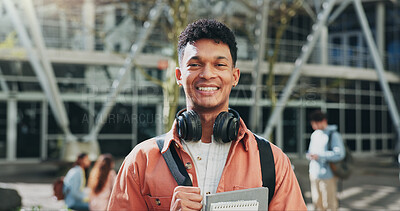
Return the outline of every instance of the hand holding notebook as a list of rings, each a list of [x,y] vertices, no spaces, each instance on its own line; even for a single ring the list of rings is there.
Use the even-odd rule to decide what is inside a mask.
[[[206,195],[206,205],[204,210],[206,211],[243,210],[260,210],[264,211],[268,210],[268,188],[264,187],[258,188],[253,188],[234,191],[226,192],[219,193]]]

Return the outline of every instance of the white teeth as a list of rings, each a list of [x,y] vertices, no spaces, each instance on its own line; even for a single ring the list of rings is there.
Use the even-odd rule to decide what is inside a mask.
[[[214,91],[218,89],[217,87],[198,87],[198,90],[203,91]]]

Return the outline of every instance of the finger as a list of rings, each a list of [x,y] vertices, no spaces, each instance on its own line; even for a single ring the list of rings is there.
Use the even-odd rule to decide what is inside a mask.
[[[203,207],[201,203],[203,199],[203,197],[200,193],[200,189],[197,187],[193,187],[179,186],[174,189],[174,191],[171,203],[171,210],[181,210],[179,209],[186,210],[199,210]]]
[[[186,200],[196,202],[201,202],[203,198],[203,196],[199,193],[186,192],[182,191],[178,191],[174,193],[173,198],[178,199]]]
[[[200,194],[201,191],[199,187],[183,186],[177,186],[174,190],[174,192],[182,191],[183,192],[192,193],[196,193]]]
[[[202,206],[203,206],[201,202],[200,200],[200,202],[196,202],[187,200],[182,200],[180,205],[181,209],[182,210],[186,210],[184,211],[189,210],[201,210]]]
[[[172,211],[183,210],[201,210],[202,206],[203,206],[201,202],[196,202],[185,199],[177,199],[171,206],[170,210]]]

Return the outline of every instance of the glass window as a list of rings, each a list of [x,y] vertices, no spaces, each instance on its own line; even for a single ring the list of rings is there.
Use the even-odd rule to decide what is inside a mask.
[[[248,85],[252,84],[252,75],[249,73],[241,73],[240,77],[239,84]]]
[[[362,151],[370,151],[371,149],[371,140],[369,139],[363,139],[362,142]]]
[[[340,116],[339,109],[328,109],[327,112],[328,123],[330,124],[334,124],[338,126],[339,128],[340,126]]]
[[[382,105],[382,98],[383,100],[382,96],[375,96],[375,104],[378,105]]]
[[[387,131],[388,133],[392,133],[394,128],[393,129],[394,125],[393,127],[393,121],[391,117],[391,115],[389,111],[387,111],[386,119],[387,121]]]
[[[347,90],[348,89],[354,90],[355,88],[356,81],[354,80],[345,80],[344,82],[344,86]]]
[[[52,140],[48,140],[47,151],[47,160],[59,160],[61,156],[61,151],[63,143],[63,139],[50,139]]]
[[[98,142],[99,140],[100,149],[102,153],[109,153],[118,158],[119,157],[120,158],[124,157],[129,154],[132,148],[131,143],[132,145],[132,141],[130,140],[103,140],[99,139]]]
[[[381,91],[381,87],[379,82],[375,82],[375,91]]]
[[[309,136],[310,138],[310,134],[308,137],[309,138],[304,139],[304,141],[305,147],[304,145],[305,152],[307,152],[309,148],[310,140]]]
[[[320,78],[310,77],[309,80],[309,85],[316,88],[321,88],[321,80]]]
[[[326,99],[328,103],[338,103],[340,102],[340,98],[338,93],[328,92],[326,95]]]
[[[100,133],[115,134],[127,134],[132,133],[132,121],[135,121],[136,116],[132,115],[132,106],[130,105],[118,103],[115,105],[105,121]],[[96,117],[101,114],[99,113],[103,105],[103,104],[98,103],[95,105],[96,109]],[[146,121],[145,117],[142,117],[145,119],[142,121]],[[139,114],[141,114],[140,111]]]
[[[375,113],[375,120],[376,122],[374,123],[375,127],[375,132],[378,133],[382,133],[382,112],[380,110],[376,110]]]
[[[350,104],[356,104],[356,95],[352,94],[345,94],[345,103]]]
[[[369,81],[361,81],[361,89],[364,90],[370,90],[370,85],[369,87],[370,83]]]
[[[388,140],[387,144],[388,142],[388,149],[394,149],[395,148],[395,144],[396,142],[392,139],[388,139],[387,142]]]
[[[41,135],[40,137],[41,131],[41,103],[37,102],[17,102],[18,109],[17,132],[17,158],[31,158],[40,157],[40,141]]]
[[[132,121],[137,121],[138,129],[137,128],[138,136],[138,143],[142,142],[143,141],[156,136],[156,125],[158,121],[161,121],[161,115],[159,118],[156,114],[156,107],[154,106],[139,106],[138,109],[138,113],[137,117],[132,119]],[[130,123],[128,127],[132,128]]]
[[[345,112],[345,119],[346,123],[345,132],[348,133],[355,133],[356,131],[356,111],[353,109],[346,109]]]
[[[270,107],[264,107],[262,109],[263,113],[262,114],[263,116],[262,120],[263,118],[262,124],[262,128],[265,128],[269,119],[271,115],[271,111]],[[250,112],[250,107],[248,113],[249,111],[249,115],[251,111]],[[250,125],[246,123],[247,126]]]
[[[252,94],[251,90],[242,86],[238,86],[234,88],[233,88],[230,94],[230,101],[233,105],[237,99],[238,101],[238,98],[241,98],[241,100],[251,100],[252,98]],[[264,98],[268,97],[267,96],[266,92],[263,89],[262,96]],[[184,96],[184,92],[183,92],[181,94],[181,96]],[[184,91],[182,90],[184,89],[182,89],[180,90]]]
[[[364,104],[370,104],[370,96],[362,95],[361,98],[361,103]]]
[[[345,141],[345,143],[349,148],[351,151],[356,151],[356,141],[353,139],[349,139]]]
[[[248,128],[250,123],[249,121],[250,119],[250,107],[244,106],[231,106],[231,108],[235,110],[239,113],[240,117],[245,123]],[[265,114],[263,114],[263,118],[265,115],[266,118],[265,119],[264,117],[262,122],[263,124],[268,121],[269,113]],[[265,112],[264,110],[263,113]],[[269,112],[268,110],[267,112]]]
[[[370,133],[370,111],[368,110],[361,110],[361,125],[362,133]]]
[[[297,152],[297,142],[298,144],[297,137],[297,131],[298,127],[297,118],[297,109],[295,108],[287,108],[284,110],[283,117],[283,136],[284,146],[283,148],[285,152]]]
[[[89,123],[91,118],[93,118],[89,113],[87,104],[74,102],[67,102],[66,104],[65,102],[66,109],[68,116],[70,124],[69,125],[70,129],[73,134],[87,134],[89,131]]]
[[[382,150],[383,148],[382,140],[381,139],[377,139],[376,142],[376,150]]]
[[[358,48],[357,48],[359,41],[359,36],[357,35],[353,36],[349,36],[348,39],[348,45],[349,43],[347,54],[349,61],[349,65],[357,67],[360,62],[359,62],[362,57],[360,59],[360,54]]]
[[[48,113],[47,111],[48,115],[48,134],[63,134],[63,132],[59,126],[57,121],[56,123],[55,117],[52,110],[50,106],[47,107]]]

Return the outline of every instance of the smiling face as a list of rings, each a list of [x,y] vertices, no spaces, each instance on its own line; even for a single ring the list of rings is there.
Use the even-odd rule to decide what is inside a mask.
[[[211,39],[201,39],[192,44],[188,43],[185,48],[183,54],[180,64],[180,68],[176,68],[176,76],[178,83],[182,85],[185,91],[187,108],[199,111],[213,109],[219,112],[227,110],[229,105],[229,96],[232,87],[238,83],[240,73],[239,69],[234,67],[229,48],[225,43],[215,41]]]

